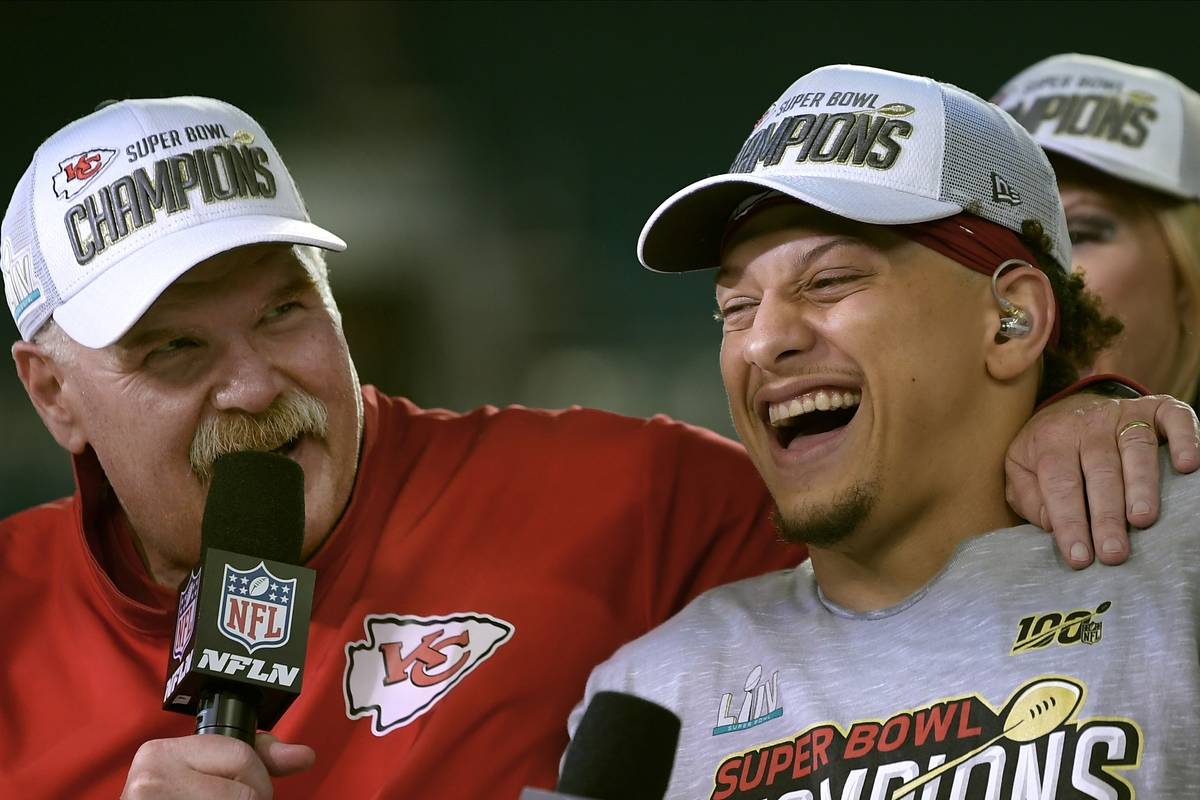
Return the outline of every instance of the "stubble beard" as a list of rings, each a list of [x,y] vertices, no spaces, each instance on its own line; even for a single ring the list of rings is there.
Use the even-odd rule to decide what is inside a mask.
[[[843,543],[861,527],[876,506],[879,496],[879,488],[876,482],[864,482],[852,486],[836,495],[831,501],[819,505],[814,503],[804,504],[785,513],[777,508],[773,515],[773,519],[781,538],[788,543],[829,549]]]

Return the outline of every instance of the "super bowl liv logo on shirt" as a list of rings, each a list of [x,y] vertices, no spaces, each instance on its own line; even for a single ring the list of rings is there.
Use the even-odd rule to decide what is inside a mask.
[[[725,693],[720,700],[717,716],[717,724],[712,731],[713,736],[748,729],[782,716],[783,710],[779,701],[779,674],[776,669],[769,678],[765,678],[763,667],[759,664],[751,670],[744,684],[744,689],[736,700],[733,693]]]
[[[1136,794],[1125,773],[1140,767],[1145,734],[1134,720],[1115,717],[1079,718],[1087,697],[1086,685],[1072,677],[1045,674],[1018,687],[1003,705],[995,708],[980,694],[956,696],[898,712],[889,718],[819,723],[787,738],[727,756],[716,766],[710,800],[962,800],[977,798],[1013,798],[1047,800],[1087,797],[1127,800]]]
[[[910,138],[914,129],[912,123],[904,119],[916,110],[912,105],[892,101],[876,108],[878,93],[842,92],[804,92],[785,99],[770,109],[764,119],[774,110],[777,119],[758,128],[745,143],[729,169],[730,173],[748,173],[780,164],[786,156],[795,162],[830,163],[886,170],[894,165],[902,150],[901,140]],[[822,109],[816,111],[783,116],[793,109]]]
[[[1019,88],[1019,94],[1047,90],[1051,92],[1013,105],[1003,95],[995,100],[1034,136],[1045,126],[1052,126],[1051,134],[1094,138],[1118,143],[1134,149],[1141,148],[1147,139],[1152,125],[1160,115],[1154,104],[1157,98],[1151,93],[1135,89],[1126,91],[1122,81],[1093,75],[1052,75],[1041,77]]]

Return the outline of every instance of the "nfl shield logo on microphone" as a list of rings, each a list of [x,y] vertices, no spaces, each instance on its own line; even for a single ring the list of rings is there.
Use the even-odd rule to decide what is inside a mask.
[[[220,619],[218,628],[223,635],[240,644],[250,653],[260,648],[280,647],[288,642],[291,628],[293,601],[297,582],[295,578],[284,580],[271,573],[261,561],[257,566],[249,570],[239,570],[228,564],[224,565],[224,578],[220,603]]]
[[[178,608],[177,621],[172,651],[175,659],[182,659],[187,646],[191,640],[195,623],[200,582],[200,571],[196,570],[190,574],[188,583],[181,595]]]

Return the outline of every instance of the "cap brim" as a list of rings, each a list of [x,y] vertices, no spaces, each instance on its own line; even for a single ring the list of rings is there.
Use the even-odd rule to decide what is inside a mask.
[[[202,261],[236,247],[273,242],[310,245],[341,252],[347,245],[341,238],[310,222],[275,216],[251,215],[214,220],[177,231],[162,237],[123,258],[55,309],[52,317],[72,339],[89,348],[104,348],[119,339],[178,277]]]
[[[1050,142],[1039,140],[1039,144],[1050,154],[1068,157],[1118,179],[1184,199],[1198,199],[1193,195],[1188,193],[1159,174],[1141,169],[1135,164],[1117,159],[1110,159],[1082,148],[1073,147],[1068,143],[1054,141]]]
[[[638,258],[646,268],[660,272],[679,272],[719,267],[720,249],[726,226],[738,205],[747,198],[768,189],[773,189],[838,216],[869,224],[906,224],[944,218],[963,211],[962,206],[879,185],[826,177],[800,176],[765,177],[746,174],[724,174],[700,180],[677,192],[658,207],[643,227],[638,244]]]

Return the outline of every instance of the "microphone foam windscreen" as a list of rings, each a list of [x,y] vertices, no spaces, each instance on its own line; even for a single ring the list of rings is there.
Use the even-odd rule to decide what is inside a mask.
[[[304,531],[304,478],[302,468],[294,461],[278,454],[250,451],[222,455],[215,462],[202,522],[202,549],[214,548],[265,559],[294,564],[299,563]]]
[[[628,694],[604,691],[596,694],[588,706],[565,756],[558,791],[600,800],[662,800],[667,790],[679,737],[680,721],[676,715],[660,705]]]

